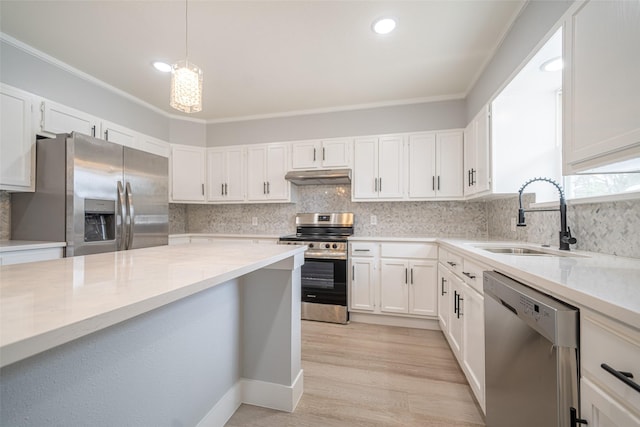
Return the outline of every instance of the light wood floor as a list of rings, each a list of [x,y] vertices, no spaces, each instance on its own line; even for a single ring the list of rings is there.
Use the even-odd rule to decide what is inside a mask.
[[[484,426],[483,418],[470,389],[444,337],[441,332],[355,323],[347,325],[337,325],[318,322],[302,321],[302,364],[304,371],[304,394],[294,413],[286,413],[243,404],[228,422],[226,427],[255,426],[266,427],[403,426],[461,427]]]

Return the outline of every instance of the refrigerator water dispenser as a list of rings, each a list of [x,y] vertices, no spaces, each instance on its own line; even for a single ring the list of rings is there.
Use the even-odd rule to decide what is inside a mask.
[[[111,200],[85,199],[84,222],[84,242],[108,241],[115,239],[115,227],[116,223],[115,206],[115,201]]]

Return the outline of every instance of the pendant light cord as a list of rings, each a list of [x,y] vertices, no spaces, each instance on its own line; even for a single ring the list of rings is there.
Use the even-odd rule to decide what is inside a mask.
[[[185,61],[188,62],[188,0],[185,0]]]

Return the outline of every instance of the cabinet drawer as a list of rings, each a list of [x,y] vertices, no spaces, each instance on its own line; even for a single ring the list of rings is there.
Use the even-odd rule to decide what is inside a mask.
[[[452,271],[462,278],[463,262],[463,257],[457,254],[448,251],[441,248],[440,251],[440,259],[439,257],[440,262]]]
[[[486,270],[490,270],[490,268],[466,259],[463,259],[461,272],[463,280],[471,287],[481,294],[483,294],[483,272]]]
[[[378,253],[378,244],[373,242],[349,242],[350,256],[355,257],[376,257]]]
[[[590,377],[610,390],[623,401],[628,403],[636,412],[640,413],[640,393],[604,369],[601,365],[606,364],[617,371],[628,372],[633,375],[632,381],[640,385],[640,333],[622,325],[583,310],[581,326],[581,355],[583,375]]]
[[[381,257],[406,258],[437,259],[438,253],[437,245],[424,243],[381,243]]]

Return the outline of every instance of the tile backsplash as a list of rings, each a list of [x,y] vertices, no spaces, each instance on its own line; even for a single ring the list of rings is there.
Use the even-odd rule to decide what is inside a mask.
[[[0,191],[0,240],[6,240],[10,239],[10,216],[11,212],[10,203],[10,194],[5,191]]]
[[[640,258],[640,199],[633,200],[580,204],[568,204],[567,221],[573,236],[577,238],[577,244],[571,247],[576,249],[636,258]],[[558,246],[560,225],[559,212],[539,212],[526,214],[527,227],[517,227],[515,232],[511,231],[510,224],[511,218],[517,218],[518,198],[514,197],[487,201],[488,235],[492,238],[499,238]],[[533,196],[527,194],[523,200],[525,208],[534,200]]]
[[[514,196],[485,201],[403,202],[351,202],[349,186],[298,186],[298,203],[280,204],[210,205],[169,204],[170,234],[196,233],[263,234],[276,236],[295,232],[294,216],[298,212],[337,211],[355,213],[355,234],[361,236],[421,236],[516,240],[557,246],[560,223],[558,212],[527,213],[527,227],[517,227],[515,232],[511,231],[511,218],[517,218],[518,198]],[[582,250],[636,258],[640,258],[640,198],[634,200],[568,205],[568,223],[578,242],[573,248]],[[0,240],[10,239],[10,193],[0,190]],[[533,195],[524,195],[525,206],[534,201]],[[376,215],[377,225],[371,225],[371,215]],[[257,217],[258,225],[252,226],[252,217]]]
[[[226,233],[279,235],[295,233],[294,217],[297,212],[353,212],[355,216],[355,234],[359,236],[401,236],[412,235],[442,237],[487,238],[486,203],[480,202],[351,202],[350,186],[322,185],[298,187],[298,202],[285,204],[208,205],[187,205],[186,210],[187,231],[191,233]],[[376,217],[376,225],[371,224],[371,215]],[[177,225],[170,225],[171,232],[181,226]],[[258,225],[252,225],[253,217],[257,218]],[[171,210],[181,209],[176,207]]]

